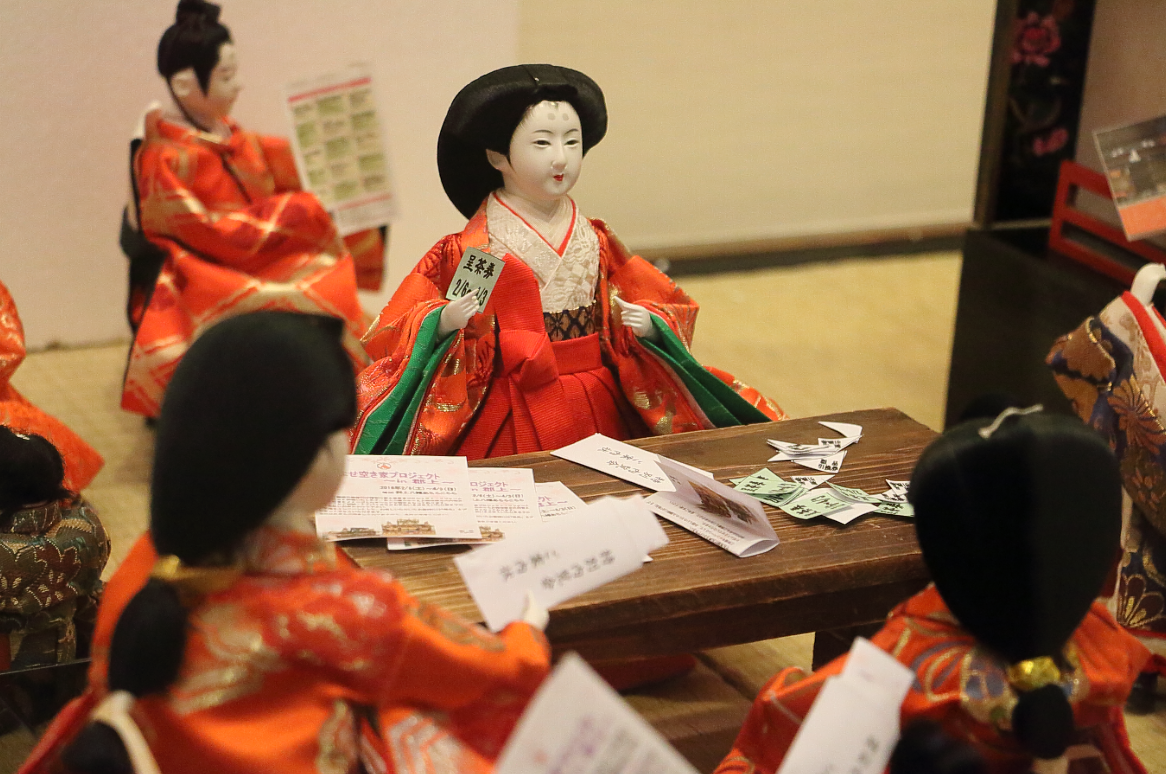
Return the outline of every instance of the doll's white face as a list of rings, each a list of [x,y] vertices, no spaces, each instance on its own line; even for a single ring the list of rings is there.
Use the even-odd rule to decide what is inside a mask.
[[[581,170],[582,152],[582,133],[580,119],[575,109],[567,102],[543,101],[531,107],[513,134],[508,157],[491,151],[486,152],[490,163],[502,173],[506,193],[538,203],[547,203],[555,201],[566,195],[574,186]]]
[[[238,75],[237,54],[233,43],[227,42],[220,47],[218,63],[212,71],[204,94],[192,67],[174,75],[170,81],[176,95],[188,113],[200,120],[221,120],[228,117],[242,88]]]

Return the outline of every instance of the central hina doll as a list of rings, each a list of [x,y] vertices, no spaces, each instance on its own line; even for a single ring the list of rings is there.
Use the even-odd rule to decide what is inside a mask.
[[[569,195],[580,173],[583,156],[605,136],[607,108],[597,83],[578,71],[550,65],[518,65],[485,74],[460,91],[449,108],[438,141],[438,168],[447,196],[469,220],[464,230],[441,239],[408,275],[366,335],[364,343],[374,363],[359,376],[359,417],[352,444],[355,453],[458,454],[474,459],[558,448],[597,432],[623,439],[780,419],[786,416],[776,404],[723,372],[702,367],[689,353],[698,305],[645,259],[630,254],[603,222],[585,218]],[[472,293],[450,299],[450,286],[468,248],[476,248],[504,262],[483,310]]]

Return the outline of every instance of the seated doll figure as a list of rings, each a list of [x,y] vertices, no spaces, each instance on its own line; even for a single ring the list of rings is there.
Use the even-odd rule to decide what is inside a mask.
[[[1130,700],[1130,711],[1151,712],[1158,675],[1166,673],[1166,525],[1166,399],[1166,323],[1151,301],[1159,281],[1166,276],[1166,267],[1151,263],[1138,272],[1131,289],[1055,342],[1046,360],[1057,382],[1079,416],[1105,436],[1119,459],[1127,500],[1123,518],[1123,554],[1112,608],[1118,621],[1155,654]]]
[[[72,492],[78,492],[87,487],[103,466],[104,460],[98,452],[63,423],[33,405],[11,385],[11,378],[24,359],[26,353],[23,328],[13,298],[4,284],[0,281],[0,425],[18,433],[42,435],[62,456],[64,467],[63,487]]]
[[[549,648],[539,628],[516,621],[496,636],[410,596],[390,575],[355,568],[314,533],[313,512],[330,501],[342,480],[348,428],[355,416],[354,376],[341,343],[342,324],[333,318],[264,311],[230,318],[200,335],[176,370],[157,427],[149,537],[160,557],[143,573],[140,560],[154,550],[140,541],[112,579],[100,610],[88,690],[56,718],[21,771],[105,771],[220,772],[336,772],[440,770],[486,772],[549,665]]]
[[[698,307],[671,280],[638,256],[630,255],[602,221],[585,219],[568,195],[579,174],[584,153],[603,138],[608,120],[600,87],[581,72],[549,65],[523,65],[499,69],[470,83],[453,99],[438,139],[438,165],[444,189],[455,206],[470,219],[464,230],[441,240],[408,275],[366,335],[364,344],[375,362],[358,377],[359,417],[352,448],[358,453],[461,454],[473,459],[557,448],[598,432],[620,439],[784,418],[778,406],[727,374],[702,367],[688,353]],[[447,302],[450,285],[468,247],[480,249],[504,262],[483,312],[471,294]]]
[[[100,577],[110,553],[110,541],[93,507],[63,485],[64,465],[59,451],[44,437],[16,432],[0,425],[0,671],[63,663],[87,656],[102,584]]]
[[[907,494],[915,509],[918,541],[934,584],[896,607],[871,641],[915,672],[917,679],[901,705],[900,727],[905,729],[921,719],[936,722],[957,742],[973,745],[992,774],[1117,772],[1144,774],[1145,770],[1129,746],[1121,708],[1149,652],[1125,631],[1095,598],[1112,575],[1119,540],[1121,498],[1118,465],[1104,439],[1073,418],[1007,410],[998,417],[967,421],[946,432],[922,453]],[[730,753],[717,769],[718,774],[775,773],[826,679],[842,672],[845,655],[807,677],[794,667],[782,671],[761,690]]]
[[[156,280],[141,291],[140,322],[131,348],[122,397],[122,408],[153,418],[171,374],[192,340],[207,326],[224,317],[255,310],[272,309],[333,315],[345,321],[345,348],[357,371],[369,362],[359,341],[366,319],[358,301],[353,261],[327,212],[315,195],[301,190],[286,140],[245,132],[228,117],[240,89],[235,48],[227,28],[218,22],[218,6],[199,0],[181,0],[176,21],[164,34],[158,47],[158,69],[173,96],[173,108],[151,110],[144,119],[144,140],[133,160],[132,182],[140,204],[139,221],[143,236],[166,253]]]

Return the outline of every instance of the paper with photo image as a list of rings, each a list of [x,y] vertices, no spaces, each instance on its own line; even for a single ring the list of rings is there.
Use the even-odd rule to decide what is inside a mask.
[[[662,457],[659,465],[672,484],[673,492],[656,492],[644,501],[654,513],[690,531],[737,556],[744,557],[753,556],[770,550],[778,544],[778,539],[761,503],[756,499],[714,480],[694,475],[686,468]]]
[[[649,724],[633,709],[576,653],[567,653],[560,661],[532,698],[497,760],[495,774],[690,774],[697,771]]]
[[[316,513],[317,535],[327,540],[375,537],[404,537],[480,539],[481,534],[472,510],[468,468],[464,457],[409,455],[347,455],[345,465],[345,474],[338,493],[331,503]]]
[[[568,514],[530,529],[524,529],[502,541],[485,545],[455,557],[454,562],[489,628],[496,632],[522,617],[528,591],[546,609],[605,584],[639,568],[648,552],[667,543],[667,538],[656,519],[641,503],[596,501],[580,512]]]

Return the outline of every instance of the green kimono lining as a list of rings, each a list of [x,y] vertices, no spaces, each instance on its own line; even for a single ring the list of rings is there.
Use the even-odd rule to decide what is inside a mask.
[[[766,415],[722,381],[703,367],[691,354],[676,334],[660,318],[653,314],[651,320],[660,337],[656,343],[644,338],[637,339],[646,349],[666,363],[682,381],[699,406],[715,427],[726,427],[772,421]]]
[[[354,454],[403,454],[412,423],[436,371],[440,367],[457,335],[450,335],[441,340],[437,332],[441,308],[428,314],[421,324],[410,359],[400,380],[385,399],[367,418],[354,450]]]

